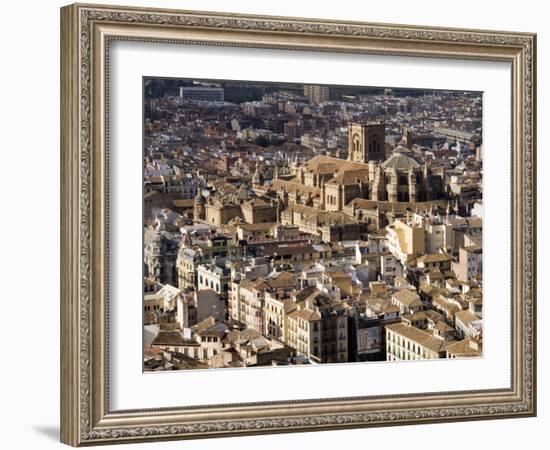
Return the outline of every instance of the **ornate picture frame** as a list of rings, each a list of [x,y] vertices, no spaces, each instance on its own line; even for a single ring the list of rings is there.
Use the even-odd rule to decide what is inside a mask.
[[[61,9],[61,375],[61,441],[74,446],[172,439],[183,439],[395,425],[535,416],[536,412],[536,99],[536,35],[527,33],[439,28],[279,17],[74,4]],[[210,406],[114,411],[109,407],[108,220],[108,88],[109,45],[116,40],[168,43],[199,43],[207,45],[457,59],[510,62],[512,69],[512,300],[511,386],[507,389],[292,401]]]

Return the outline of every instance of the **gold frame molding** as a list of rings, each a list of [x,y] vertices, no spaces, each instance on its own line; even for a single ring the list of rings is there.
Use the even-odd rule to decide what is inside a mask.
[[[74,446],[143,441],[303,431],[532,416],[536,415],[536,278],[536,205],[535,138],[536,35],[528,33],[442,28],[219,13],[75,4],[61,8],[61,415],[61,441]],[[511,385],[509,389],[294,401],[149,410],[110,411],[108,394],[108,306],[106,293],[108,284],[108,195],[107,100],[109,43],[113,40],[129,40],[282,49],[500,61],[510,62],[512,69],[512,326]]]

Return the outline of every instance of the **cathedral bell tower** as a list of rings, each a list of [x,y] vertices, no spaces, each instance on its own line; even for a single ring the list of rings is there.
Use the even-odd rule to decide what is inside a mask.
[[[385,139],[385,125],[378,123],[348,123],[348,161],[366,163],[369,161],[381,161],[385,160],[385,153],[384,149]]]

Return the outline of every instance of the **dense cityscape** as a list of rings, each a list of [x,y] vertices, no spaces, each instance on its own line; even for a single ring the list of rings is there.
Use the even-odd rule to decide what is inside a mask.
[[[482,258],[482,94],[473,92],[249,82],[146,78],[144,82],[144,205],[143,362],[145,371],[271,366],[376,361],[419,360],[482,356],[483,333]]]

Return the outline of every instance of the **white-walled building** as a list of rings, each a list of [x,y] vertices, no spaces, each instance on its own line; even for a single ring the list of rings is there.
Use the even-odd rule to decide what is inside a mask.
[[[221,266],[213,264],[199,264],[197,267],[197,280],[198,290],[212,289],[223,297],[227,298],[231,276],[230,270],[224,266]]]

